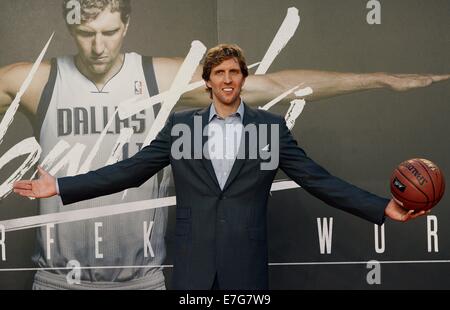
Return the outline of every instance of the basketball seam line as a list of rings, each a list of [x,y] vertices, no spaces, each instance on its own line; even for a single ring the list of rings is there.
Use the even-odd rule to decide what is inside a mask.
[[[441,180],[441,185],[440,189],[439,194],[440,199],[442,199],[444,195],[445,191],[445,178],[441,170],[439,169]]]
[[[436,200],[436,194],[435,189],[436,191],[434,184],[433,179],[428,171],[427,167],[419,160],[420,161],[418,161],[420,165],[424,168],[428,175],[433,188],[433,201]]]
[[[427,195],[419,188],[404,174],[403,173],[403,172],[398,169],[397,170],[402,176],[418,190],[426,197],[427,201],[426,205],[427,204],[428,206],[429,200],[429,199]]]
[[[445,191],[445,179],[442,178],[441,182],[441,186],[439,195],[441,198],[442,199],[444,195]]]

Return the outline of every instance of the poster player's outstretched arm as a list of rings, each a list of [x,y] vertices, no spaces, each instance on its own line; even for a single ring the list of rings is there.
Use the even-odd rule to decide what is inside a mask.
[[[249,76],[244,87],[243,95],[249,104],[256,105],[265,104],[291,88],[301,85],[300,88],[311,87],[314,93],[303,98],[309,102],[352,93],[375,89],[387,89],[395,91],[406,91],[419,88],[426,87],[438,82],[450,80],[450,74],[402,74],[380,73],[351,73],[324,71],[303,70],[286,70],[259,76]],[[286,98],[290,100],[297,98],[293,94]]]
[[[405,74],[380,72],[370,73],[357,73],[294,69],[280,71],[263,75],[249,75],[246,80],[242,94],[247,103],[253,106],[259,106],[264,105],[288,90],[301,84],[300,88],[311,87],[314,92],[304,98],[309,102],[352,93],[376,89],[389,89],[395,91],[406,91],[429,86],[435,83],[450,80],[450,74]],[[180,67],[183,62],[183,58],[168,58],[160,57],[154,59],[155,70],[159,87],[161,92],[169,90]],[[183,94],[180,104],[195,107],[208,105],[211,101],[204,86]],[[200,66],[195,73],[191,82],[202,81]],[[291,94],[286,100],[296,99],[295,95]]]

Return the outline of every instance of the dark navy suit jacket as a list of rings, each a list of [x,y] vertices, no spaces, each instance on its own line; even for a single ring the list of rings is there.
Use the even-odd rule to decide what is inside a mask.
[[[208,123],[209,109],[185,111],[173,113],[154,141],[131,158],[86,174],[59,179],[60,194],[64,205],[121,191],[127,188],[139,186],[167,165],[172,164],[177,201],[173,283],[174,289],[210,289],[216,275],[221,289],[268,289],[268,256],[266,216],[269,193],[278,168],[282,169],[286,174],[310,193],[326,203],[377,224],[384,223],[384,210],[389,201],[358,188],[330,174],[306,155],[293,138],[282,117],[265,111],[253,109],[245,105],[243,125],[256,124],[279,125],[279,162],[275,170],[261,170],[261,163],[268,159],[254,158],[237,159],[222,191],[219,187],[211,161],[207,159],[174,159],[171,153],[171,147],[176,138],[171,135],[172,127],[177,124],[186,124],[193,130],[195,116],[202,121],[203,128]],[[258,143],[258,151],[273,141],[266,143]],[[241,142],[248,146],[249,141],[244,137]],[[202,142],[206,142],[207,137],[203,137]],[[271,130],[266,134],[270,137]]]

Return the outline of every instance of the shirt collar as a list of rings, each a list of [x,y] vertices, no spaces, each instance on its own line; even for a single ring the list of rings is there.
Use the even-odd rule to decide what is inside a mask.
[[[241,101],[236,113],[229,115],[232,116],[239,116],[241,119],[242,121],[244,114],[244,105],[242,99],[241,100]],[[214,117],[219,117],[219,116],[216,111],[214,104],[215,103],[212,103],[210,109],[209,119],[207,120],[211,121]]]

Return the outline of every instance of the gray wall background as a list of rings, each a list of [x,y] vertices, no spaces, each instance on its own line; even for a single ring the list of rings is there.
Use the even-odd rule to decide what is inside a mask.
[[[185,56],[192,40],[200,40],[209,48],[220,42],[234,42],[244,48],[249,63],[260,61],[278,30],[289,7],[294,6],[300,10],[301,24],[294,37],[275,61],[269,72],[286,69],[310,69],[360,72],[445,73],[450,71],[450,40],[449,25],[450,2],[446,0],[408,0],[382,1],[382,25],[366,24],[366,0],[333,1],[291,0],[188,0],[134,0],[131,27],[123,49],[153,56]],[[422,157],[432,159],[448,176],[450,171],[449,148],[450,83],[446,82],[422,89],[401,93],[385,90],[369,91],[308,103],[297,122],[294,133],[300,144],[310,156],[334,174],[377,194],[389,196],[389,176],[397,164],[409,158]],[[427,253],[426,217],[403,225],[389,221],[385,224],[386,236],[386,251],[382,254],[375,253],[373,225],[333,209],[299,189],[274,193],[270,201],[268,221],[269,229],[270,259],[271,263],[362,261],[373,260],[450,260],[450,215],[448,194],[432,212],[439,220],[439,253]],[[368,285],[366,281],[366,264],[346,265],[270,266],[270,284],[272,289],[416,289],[449,288],[449,263],[410,264],[382,264],[382,285]],[[0,66],[21,61],[34,61],[53,30],[56,34],[47,57],[75,53],[75,48],[63,22],[59,0],[2,0],[0,4]],[[34,246],[34,230],[7,233],[7,262],[0,262],[0,269],[33,267],[30,259]],[[0,220],[36,215],[36,203],[10,196],[0,202]],[[29,121],[19,113],[0,147],[0,153],[33,134]],[[332,254],[320,255],[316,221],[317,217],[334,217]],[[0,289],[30,289],[33,272],[2,272],[0,276]],[[2,183],[18,165],[19,160],[2,169],[0,174]],[[170,252],[172,225],[169,225],[168,238],[169,251],[168,264],[171,260]],[[273,110],[284,114],[286,109],[280,106]],[[171,270],[167,270],[169,288]]]

